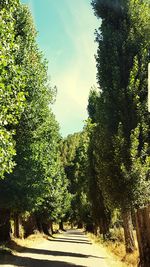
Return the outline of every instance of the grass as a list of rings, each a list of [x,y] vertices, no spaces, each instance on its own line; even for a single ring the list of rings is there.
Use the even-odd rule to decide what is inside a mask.
[[[127,254],[125,250],[124,240],[123,233],[123,229],[117,229],[115,230],[116,231],[112,230],[112,240],[114,241],[108,240],[104,241],[99,235],[99,237],[92,234],[88,234],[89,238],[95,243],[100,246],[104,245],[103,246],[105,249],[107,254],[112,258],[116,260],[117,264],[115,264],[115,267],[137,267],[138,261],[138,255],[139,257],[138,250],[137,250],[133,253]],[[109,262],[110,266],[112,265]],[[111,266],[113,267],[113,265]]]

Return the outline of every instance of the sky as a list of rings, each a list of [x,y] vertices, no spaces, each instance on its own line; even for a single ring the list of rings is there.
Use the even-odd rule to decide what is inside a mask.
[[[38,32],[37,40],[39,45],[40,50],[42,50],[48,62],[48,74],[50,78],[52,86],[57,85],[57,96],[56,101],[53,107],[53,110],[60,125],[60,132],[64,137],[75,132],[81,131],[84,125],[84,122],[87,118],[87,107],[89,91],[92,86],[96,85],[96,64],[94,55],[96,54],[97,46],[95,42],[95,37],[94,32],[100,25],[100,21],[95,17],[89,0],[23,0],[21,2],[29,5],[33,16],[35,25]]]

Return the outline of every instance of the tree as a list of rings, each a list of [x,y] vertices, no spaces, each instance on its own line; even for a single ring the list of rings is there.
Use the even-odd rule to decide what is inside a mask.
[[[67,183],[60,157],[60,140],[59,127],[50,106],[53,102],[55,95],[55,91],[48,85],[47,68],[47,63],[38,48],[36,42],[36,34],[31,15],[27,7],[23,5],[18,5],[15,10],[16,43],[20,43],[19,51],[16,60],[23,70],[25,78],[26,106],[15,129],[16,133],[14,137],[16,144],[16,154],[15,159],[16,165],[12,174],[8,174],[5,178],[5,180],[0,182],[0,191],[1,215],[1,223],[0,228],[2,239],[9,239],[10,235],[10,213],[13,213],[17,216],[27,211],[31,214],[35,214],[38,216],[43,215],[43,230],[48,233],[47,224],[48,220],[62,219],[69,203],[69,197],[67,189]],[[16,217],[15,223],[19,222]],[[31,232],[28,226],[29,233]]]
[[[44,167],[42,172],[43,176],[42,180],[40,179],[39,187],[43,186],[41,192],[38,196],[41,200],[36,204],[35,211],[36,216],[39,222],[42,226],[44,232],[48,234],[49,222],[57,222],[61,221],[64,217],[69,207],[70,203],[70,196],[68,192],[68,182],[65,175],[63,166],[61,161],[60,150],[60,137],[58,129],[58,125],[55,120],[53,115],[51,114],[47,121],[48,125],[46,132],[42,124],[40,127],[40,132],[38,136],[38,140],[36,140],[36,153],[35,158],[41,156],[39,157],[40,165]],[[40,149],[41,151],[40,155],[39,154]]]
[[[121,208],[123,217],[127,252],[133,251],[135,246],[134,244],[132,231],[131,226],[129,211],[133,200],[133,192],[131,188],[133,188],[133,180],[130,174],[132,166],[130,151],[131,145],[131,131],[136,127],[138,119],[130,83],[134,67],[134,62],[136,57],[140,60],[142,52],[147,50],[147,43],[143,29],[147,28],[148,16],[148,6],[147,2],[136,1],[106,1],[101,0],[97,1],[91,1],[96,15],[102,19],[102,23],[100,28],[96,35],[97,41],[99,46],[97,56],[97,74],[98,82],[102,92],[97,120],[99,125],[99,130],[102,134],[101,147],[103,146],[103,151],[100,156],[101,168],[101,181],[104,187],[105,192],[109,201],[117,206]],[[105,116],[101,117],[100,113],[101,113]],[[141,26],[137,28],[137,24]],[[137,77],[140,77],[139,72]],[[126,175],[124,169],[128,175]]]
[[[4,174],[12,172],[12,170],[15,164],[13,157],[16,153],[15,148],[15,139],[14,141],[15,128],[17,124],[24,109],[26,92],[25,94],[25,78],[24,71],[22,67],[17,60],[18,56],[20,52],[21,41],[19,40],[16,42],[17,35],[19,35],[18,29],[16,26],[16,19],[18,8],[20,5],[18,0],[10,1],[1,0],[0,17],[1,31],[0,44],[0,48],[1,52],[0,57],[1,62],[0,67],[0,117],[0,178],[4,178]]]
[[[74,175],[75,162],[74,162],[76,154],[77,147],[79,146],[80,138],[80,133],[75,133],[71,135],[69,135],[63,140],[62,140],[60,148],[62,161],[65,172],[68,182],[68,188],[71,198],[70,197],[71,203],[71,204],[70,208],[67,213],[65,219],[71,221],[71,223],[75,222],[75,215],[76,213],[74,205],[75,205],[75,198],[74,196],[77,190],[77,184]]]
[[[88,158],[87,153],[89,139],[88,134],[86,127],[85,127],[82,132],[73,134],[68,136],[67,138],[63,140],[61,151],[66,175],[68,180],[68,189],[71,195],[71,206],[66,215],[70,222],[74,224],[78,225],[78,227],[82,227],[84,223],[84,225],[88,225],[91,220],[90,204],[88,200],[87,191],[87,162]]]
[[[150,42],[149,35],[150,15],[149,17],[150,10],[150,6],[148,1],[142,2],[144,3],[137,2],[137,8],[135,13],[133,14],[132,19],[135,28],[139,28],[138,35],[138,39],[140,40],[139,47],[139,54],[135,57],[133,69],[130,76],[130,90],[132,90],[134,103],[137,114],[137,125],[132,132],[131,137],[131,148],[130,150],[132,162],[131,175],[134,182],[132,187],[133,197],[133,204],[137,211],[136,214],[136,223],[137,237],[139,246],[140,256],[140,261],[139,266],[145,267],[149,266],[150,258],[149,259],[150,251],[150,240],[149,227],[150,223],[149,214],[149,204],[150,196],[149,192],[150,184],[149,174],[150,166],[150,153],[149,149],[150,145],[150,116],[147,110],[147,64],[149,60],[149,50]],[[127,171],[125,175],[128,175]]]
[[[109,231],[110,217],[110,209],[107,207],[106,209],[106,204],[105,202],[103,192],[104,194],[103,188],[99,181],[100,180],[99,178],[100,162],[98,162],[98,157],[99,153],[102,154],[101,151],[97,151],[97,143],[99,139],[100,135],[98,127],[97,123],[96,125],[97,120],[96,115],[97,117],[97,106],[99,102],[100,96],[99,92],[95,89],[95,88],[90,91],[88,102],[88,107],[87,107],[90,120],[89,124],[89,137],[90,139],[88,151],[88,168],[87,172],[88,176],[88,184],[89,198],[91,202],[92,206],[92,211],[94,223],[94,230],[97,235],[97,231],[99,227],[100,233],[103,234],[104,238],[108,235]],[[104,147],[99,148],[102,150],[103,148]]]

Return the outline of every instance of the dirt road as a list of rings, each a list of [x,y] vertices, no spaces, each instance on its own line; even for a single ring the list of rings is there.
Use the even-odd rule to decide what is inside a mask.
[[[89,267],[110,267],[105,263],[106,257],[101,250],[96,248],[80,230],[70,230],[63,234],[62,234],[52,240],[46,240],[46,239],[42,242],[38,244],[35,243],[34,247],[27,248],[22,252],[14,256],[10,256],[5,262],[0,263],[0,266],[9,267],[17,266],[28,267],[68,267],[75,266],[82,267],[80,266]]]

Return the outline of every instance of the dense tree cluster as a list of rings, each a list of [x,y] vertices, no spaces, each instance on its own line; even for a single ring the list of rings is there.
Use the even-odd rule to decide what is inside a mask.
[[[95,91],[91,91],[88,106],[89,116],[95,124],[90,140],[90,161],[93,168],[93,175],[91,172],[91,180],[96,186],[95,191],[90,183],[90,188],[94,191],[92,199],[94,205],[93,210],[97,209],[97,198],[101,199],[99,205],[104,204],[106,210],[110,210],[119,209],[122,215],[126,247],[127,252],[134,251],[135,246],[132,229],[132,222],[131,210],[139,208],[148,204],[150,199],[150,181],[149,177],[150,165],[150,145],[149,141],[150,133],[150,116],[147,110],[147,69],[149,57],[149,49],[150,41],[149,37],[150,13],[149,1],[135,1],[131,0],[125,1],[113,1],[93,0],[92,5],[96,16],[101,19],[101,25],[96,34],[96,40],[98,44],[98,49],[96,58],[97,66],[97,77],[99,88],[99,94]],[[150,245],[145,239],[145,248],[147,245],[147,252],[141,258],[141,266],[148,266],[150,260],[148,256]],[[141,226],[137,225],[139,233]],[[141,236],[138,241],[141,246]],[[96,213],[98,220],[98,211]]]
[[[150,7],[148,1],[133,1],[93,0],[92,5],[96,16],[101,19],[101,25],[96,34],[96,40],[98,44],[98,49],[96,58],[97,68],[97,79],[99,89],[92,88],[89,97],[88,108],[89,119],[84,130],[80,135],[80,140],[77,144],[75,156],[69,164],[71,168],[71,172],[68,176],[71,186],[75,185],[76,198],[72,205],[73,208],[76,212],[76,217],[80,218],[80,225],[86,225],[89,218],[89,225],[93,225],[90,229],[96,233],[99,231],[105,238],[112,237],[109,230],[112,225],[113,217],[115,213],[119,213],[119,223],[124,229],[124,234],[126,249],[129,253],[135,251],[135,244],[133,232],[132,219],[136,220],[136,225],[138,241],[140,252],[140,266],[145,267],[149,266],[150,259],[149,226],[150,228],[149,212],[150,190],[150,117],[147,108],[147,70],[149,58],[150,34]],[[82,216],[82,206],[85,210],[84,203],[81,199],[83,193],[85,194],[87,214],[85,222]],[[85,135],[85,139],[81,138]]]
[[[77,133],[71,134],[73,135],[68,135],[68,137],[63,140],[61,148],[62,157],[65,171],[69,183],[68,188],[71,198],[71,206],[66,215],[66,219],[70,221],[71,223],[80,227],[87,222],[87,217],[89,213],[89,203],[87,197],[87,181],[86,176],[87,168],[87,164],[88,156],[87,158],[88,138],[88,132],[84,128],[83,132]]]
[[[0,154],[1,162],[1,173],[0,188],[0,240],[10,239],[10,219],[14,216],[16,234],[18,237],[19,233],[18,221],[20,216],[25,217],[24,226],[26,236],[38,227],[41,231],[48,233],[49,222],[58,221],[64,217],[69,205],[70,199],[67,188],[68,184],[61,159],[60,150],[61,137],[59,133],[59,127],[51,108],[53,102],[55,97],[55,90],[50,87],[47,75],[47,63],[39,49],[36,42],[36,33],[30,12],[27,7],[21,4],[18,0],[12,1],[6,1],[2,0],[0,9],[1,29],[1,67],[1,82],[0,86],[1,90],[1,110],[0,114],[1,118],[1,150]],[[33,226],[29,226],[27,222],[29,218]]]

